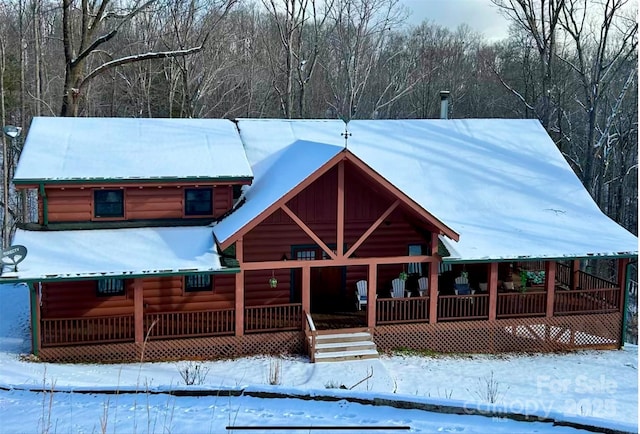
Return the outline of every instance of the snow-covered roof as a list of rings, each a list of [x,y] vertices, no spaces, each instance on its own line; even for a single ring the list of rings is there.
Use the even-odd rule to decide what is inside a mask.
[[[68,118],[36,117],[32,121],[14,178],[16,184],[47,180],[60,182],[82,180],[122,180],[252,178],[252,173],[233,122],[223,119],[160,119],[138,118]]]
[[[292,144],[257,162],[253,167],[255,177],[253,183],[244,196],[244,203],[230,216],[223,220],[215,226],[215,233],[219,242],[223,242],[290,191],[312,174],[342,150],[341,147],[302,140],[293,142]]]
[[[460,235],[459,242],[443,239],[452,259],[467,260],[580,257],[595,255],[611,256],[637,254],[638,239],[601,212],[539,122],[535,120],[488,119],[439,120],[354,120],[349,123],[348,150],[442,222]],[[329,121],[244,119],[238,122],[241,137],[255,176],[253,185],[246,191],[246,203],[214,228],[218,241],[223,242],[344,147],[344,122],[337,120]]]
[[[215,272],[223,269],[215,249],[211,227],[195,226],[197,227],[167,227],[55,231],[35,231],[17,230],[12,245],[24,245],[28,251],[26,258],[18,265],[18,273],[11,272],[6,268],[0,279],[25,280],[69,279],[102,276],[135,276],[159,274],[174,274],[197,272]]]

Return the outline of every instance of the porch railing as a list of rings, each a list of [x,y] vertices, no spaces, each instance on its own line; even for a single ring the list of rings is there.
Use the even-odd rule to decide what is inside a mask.
[[[497,302],[497,307],[496,318],[526,317],[537,316],[544,316],[546,312],[546,299],[547,294],[544,292],[527,292],[523,293],[498,293]]]
[[[299,303],[295,304],[288,304],[245,307],[244,327],[246,333],[258,332],[294,330],[300,330],[302,322],[302,305]]]
[[[582,290],[593,289],[613,289],[618,288],[618,284],[585,272],[579,270],[578,275],[578,288]]]
[[[144,315],[144,328],[150,339],[186,337],[230,335],[234,333],[235,327],[235,313],[234,309],[223,309],[225,310],[204,311],[149,313]]]
[[[568,287],[572,286],[571,285],[571,274],[572,272],[571,267],[561,262],[556,262],[556,278],[557,282]]]
[[[423,322],[428,321],[429,297],[410,297],[408,298],[381,298],[377,299],[376,314],[376,323],[379,324]]]
[[[67,345],[97,343],[109,343],[134,341],[134,319],[133,315],[121,315],[123,316],[83,318],[41,319],[41,345],[45,347],[61,345]]]
[[[438,297],[438,320],[446,321],[453,320],[480,319],[488,319],[489,313],[488,309],[489,299],[488,294],[472,294],[468,295],[447,295]]]
[[[316,329],[312,318],[310,314],[306,312],[302,312],[305,318],[305,327],[304,325],[306,341],[308,346],[308,351],[311,362],[315,362],[315,357],[316,345],[317,337],[318,333]]]
[[[559,315],[568,314],[598,313],[616,312],[620,310],[620,288],[610,288],[606,289],[600,289],[562,290],[555,292],[554,308],[554,312]]]

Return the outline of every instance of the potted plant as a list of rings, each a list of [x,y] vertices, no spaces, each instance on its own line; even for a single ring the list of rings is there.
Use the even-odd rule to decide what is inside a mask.
[[[278,283],[278,281],[275,277],[274,273],[272,271],[272,276],[268,281],[270,288],[276,288]]]

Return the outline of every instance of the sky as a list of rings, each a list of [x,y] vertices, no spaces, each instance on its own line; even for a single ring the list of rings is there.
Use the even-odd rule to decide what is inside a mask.
[[[509,23],[499,12],[497,7],[489,0],[400,0],[400,2],[411,14],[408,19],[409,24],[414,25],[420,24],[424,20],[428,20],[434,23],[453,29],[464,23],[468,24],[473,30],[480,32],[489,40],[495,40],[507,38]]]
[[[622,351],[583,351],[561,354],[420,356],[411,354],[383,355],[380,359],[335,363],[312,363],[304,356],[274,357],[250,357],[212,362],[180,362],[113,364],[108,365],[37,363],[20,356],[29,352],[29,292],[26,285],[0,285],[0,430],[1,434],[28,433],[205,433],[265,433],[273,431],[256,427],[305,427],[275,431],[285,433],[314,433],[319,426],[344,427],[332,433],[408,432],[507,433],[583,433],[587,431],[540,421],[520,422],[503,416],[509,413],[526,414],[630,432],[638,431],[638,346],[628,344]],[[197,364],[204,373],[194,385],[186,385],[182,375]],[[461,414],[448,414],[416,408],[423,405],[458,408]],[[204,396],[176,396],[168,391],[196,392]],[[228,397],[221,390],[245,391],[242,396]],[[492,411],[496,417],[469,414],[477,410]],[[395,405],[372,405],[375,399],[399,403]],[[364,427],[391,427],[386,430],[354,429]],[[264,398],[265,393],[276,394],[280,398]],[[227,426],[255,428],[226,430]]]

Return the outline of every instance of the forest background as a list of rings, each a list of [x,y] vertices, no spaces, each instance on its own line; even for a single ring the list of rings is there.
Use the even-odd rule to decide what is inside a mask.
[[[33,220],[38,212],[35,194],[14,195],[11,180],[32,117],[41,116],[156,117],[232,118],[236,117],[384,119],[440,117],[439,91],[450,91],[450,118],[538,118],[601,209],[614,220],[637,235],[638,211],[638,106],[637,1],[627,0],[489,0],[510,22],[508,37],[500,39],[477,33],[465,24],[451,30],[427,19],[418,25],[409,25],[409,11],[397,0],[5,0],[0,3],[0,123],[6,133],[2,135],[2,241],[5,248],[17,223]]]

